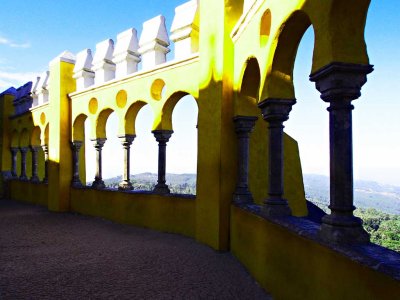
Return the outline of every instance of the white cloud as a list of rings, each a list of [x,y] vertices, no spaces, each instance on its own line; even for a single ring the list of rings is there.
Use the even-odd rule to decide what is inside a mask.
[[[16,43],[4,37],[0,36],[0,45],[5,45],[14,48],[29,48],[31,47],[30,43],[20,43],[22,44]]]
[[[40,73],[30,72],[21,73],[0,71],[0,92],[7,89],[12,86],[16,87],[17,88],[22,85],[29,81],[31,81],[35,79]]]

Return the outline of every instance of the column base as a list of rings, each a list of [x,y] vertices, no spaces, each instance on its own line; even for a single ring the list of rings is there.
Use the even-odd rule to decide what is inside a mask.
[[[237,204],[249,204],[254,202],[252,195],[249,191],[238,190],[234,193],[233,198],[233,202]]]
[[[40,178],[39,180],[38,176],[33,176],[35,177],[31,177],[30,182],[32,183],[36,183],[34,184],[40,183]]]
[[[133,187],[130,181],[123,181],[119,183],[118,188],[120,190],[133,190]]]
[[[326,242],[341,244],[355,244],[370,243],[370,235],[366,232],[362,226],[362,222],[359,218],[355,217],[339,218],[328,215],[323,217],[321,226],[318,235],[320,238]]]
[[[162,195],[164,194],[168,194],[170,193],[170,189],[169,189],[168,185],[164,184],[157,184],[153,190],[153,193]]]
[[[24,182],[29,181],[28,177],[26,176],[20,176],[19,179],[21,181],[26,181]]]
[[[92,184],[92,188],[97,189],[104,189],[105,187],[104,181],[100,179],[96,179]]]
[[[286,200],[284,199],[266,199],[262,208],[262,214],[267,217],[280,217],[291,216],[291,210]]]
[[[78,180],[73,180],[71,183],[71,187],[76,188],[82,188],[83,186],[83,184]]]

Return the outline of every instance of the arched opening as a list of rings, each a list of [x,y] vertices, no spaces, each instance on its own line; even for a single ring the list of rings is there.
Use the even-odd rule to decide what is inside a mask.
[[[20,157],[19,162],[19,173],[17,173],[17,174],[22,177],[19,178],[24,179],[23,176],[27,177],[28,176],[30,175],[29,172],[31,168],[29,166],[30,150],[29,152],[30,138],[29,131],[25,128],[21,131],[19,141]],[[26,152],[25,153],[25,170],[23,173],[22,166],[22,159],[23,161],[22,151]]]
[[[73,123],[72,131],[72,142],[81,142],[81,146],[79,152],[79,178],[83,186],[84,185],[86,184],[86,150],[87,146],[91,147],[91,145],[87,143],[86,137],[90,131],[86,131],[85,128],[87,117],[85,114],[79,114],[81,115],[77,116]]]
[[[271,56],[272,65],[268,71],[262,95],[261,101],[268,98],[287,99],[293,99],[295,94],[294,92],[293,79],[293,71],[298,47],[303,36],[306,31],[310,26],[311,22],[307,14],[302,11],[295,11],[281,26],[277,36],[275,37],[277,46],[274,51],[271,51]]]
[[[167,149],[167,175],[166,177],[167,183],[172,193],[185,194],[196,194],[197,162],[197,151],[198,137],[197,130],[198,108],[196,100],[193,96],[178,93],[172,96],[166,104],[172,106],[167,110],[171,109],[172,117],[172,128],[174,132],[171,137]]]
[[[262,47],[266,45],[268,41],[270,34],[272,19],[271,11],[268,8],[264,13],[261,19],[260,28],[260,44]]]
[[[297,53],[294,70],[294,85],[296,94],[297,102],[290,115],[289,121],[285,123],[285,132],[297,140],[299,149],[306,199],[327,210],[329,203],[329,162],[329,115],[326,110],[327,105],[320,98],[320,94],[316,89],[314,83],[310,82],[309,77],[312,68],[312,64],[314,45],[314,31],[311,26],[306,32],[300,42]],[[312,214],[312,205],[308,204],[310,214]]]
[[[95,177],[96,167],[96,160],[95,162],[96,152],[93,143],[91,134],[92,132],[92,127],[94,126],[92,118],[86,118],[84,122],[84,141],[85,146],[82,152],[84,153],[85,158],[82,162],[85,166],[85,177],[81,177],[82,184],[89,186],[93,181]]]
[[[30,144],[32,148],[31,151],[33,157],[35,151],[36,155],[36,160],[37,168],[36,166],[37,177],[41,180],[42,180],[44,176],[45,162],[44,152],[41,146],[41,130],[39,126],[35,126],[32,132],[31,138],[31,142]],[[32,168],[34,167],[32,164]]]
[[[131,174],[133,174],[133,180],[131,180],[135,190],[152,191],[157,181],[157,167],[158,147],[153,134],[151,133],[154,116],[153,111],[150,105],[145,105],[145,102],[141,102],[136,105],[141,107],[137,110],[133,109],[128,119],[133,122],[136,137],[131,147],[131,155],[130,166]],[[135,113],[136,116],[133,120],[132,118]]]
[[[103,148],[103,157],[102,161],[103,165],[103,179],[106,187],[111,188],[118,188],[118,184],[121,182],[122,178],[121,176],[123,168],[123,149],[118,137],[118,115],[113,111],[108,117],[106,121],[106,141]]]
[[[257,105],[259,98],[260,85],[261,77],[259,65],[257,59],[254,57],[249,57],[246,61],[243,67],[243,73],[242,80],[237,100],[235,104],[235,115],[252,115],[259,116],[259,111]]]

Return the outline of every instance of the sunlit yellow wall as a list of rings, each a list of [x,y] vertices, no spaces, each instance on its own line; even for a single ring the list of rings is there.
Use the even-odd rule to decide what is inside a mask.
[[[1,153],[2,171],[10,169],[10,146],[50,145],[49,186],[12,180],[9,184],[12,199],[47,205],[53,211],[71,211],[105,218],[118,222],[187,235],[218,250],[231,250],[258,281],[278,299],[341,299],[345,297],[369,299],[399,294],[399,288],[390,278],[360,265],[316,243],[301,237],[258,217],[230,206],[236,183],[237,161],[237,140],[232,119],[236,115],[259,116],[250,140],[250,158],[249,185],[257,205],[268,195],[268,128],[257,105],[261,101],[271,98],[294,99],[293,70],[298,45],[306,29],[312,24],[315,34],[315,46],[311,73],[334,61],[364,64],[369,63],[363,35],[369,0],[275,0],[257,1],[247,14],[243,15],[243,0],[200,0],[200,22],[199,53],[180,61],[172,61],[148,71],[140,71],[120,80],[115,80],[76,92],[72,61],[57,58],[50,63],[50,102],[20,116],[8,119],[12,113],[11,98],[4,98],[1,104],[3,131]],[[182,197],[136,194],[71,188],[72,164],[71,141],[85,141],[85,135],[92,139],[106,137],[106,124],[110,113],[116,113],[118,120],[118,135],[135,134],[136,117],[142,107],[149,105],[154,115],[153,129],[171,131],[173,110],[177,102],[187,94],[193,95],[198,105],[198,159],[196,200]],[[307,212],[298,146],[294,138],[284,135],[284,194],[295,216],[305,216]],[[85,148],[93,145],[83,145],[80,154],[80,179],[85,183]],[[39,152],[39,177],[44,178],[44,154]],[[31,174],[31,154],[27,158],[27,174]],[[91,132],[84,132],[85,122],[90,122]],[[20,173],[20,153],[16,170]]]
[[[245,266],[260,284],[264,288],[271,293],[274,299],[390,299],[394,299],[400,292],[400,285],[397,281],[383,274],[354,261],[328,248],[259,217],[232,206],[231,221],[231,251]]]
[[[298,45],[305,30],[312,24],[315,34],[315,44],[312,68],[312,73],[332,62],[337,61],[350,63],[369,64],[364,37],[364,28],[370,0],[347,1],[343,0],[296,0],[290,1],[270,0],[268,1],[259,1],[247,16],[243,16],[231,34],[235,44],[235,68],[234,83],[235,89],[239,89],[244,65],[247,58],[251,56],[256,57],[260,65],[261,73],[261,80],[260,101],[269,98],[291,98],[295,96],[293,85],[293,69]],[[263,15],[269,10],[271,22],[263,22]],[[260,35],[261,25],[270,27],[264,35]]]
[[[128,224],[155,229],[162,231],[182,234],[191,237],[195,237],[195,200],[182,197],[173,197],[148,194],[138,194],[120,193],[113,191],[101,191],[89,189],[71,189],[71,210],[80,213],[104,218],[118,222]]]
[[[71,123],[70,106],[68,94],[75,90],[75,81],[72,77],[74,64],[59,57],[50,62],[50,96],[48,113],[50,126],[49,135],[49,193],[48,197],[49,209],[55,211],[68,211],[70,208],[70,195],[69,191],[72,175],[72,156],[70,147],[71,133]]]

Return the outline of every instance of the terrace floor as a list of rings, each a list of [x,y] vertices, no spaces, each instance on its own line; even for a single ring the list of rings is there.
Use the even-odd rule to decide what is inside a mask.
[[[117,224],[101,219],[69,213],[50,213],[43,207],[19,203],[7,200],[0,200],[0,299],[183,299],[271,299],[230,253],[220,253],[189,238],[177,235],[157,232],[152,230]]]

